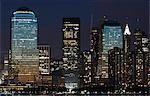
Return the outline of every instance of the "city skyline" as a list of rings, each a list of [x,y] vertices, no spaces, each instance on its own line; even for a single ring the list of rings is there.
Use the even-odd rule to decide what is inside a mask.
[[[141,1],[139,0],[135,2],[133,1],[126,1],[120,2],[119,0],[108,2],[107,0],[105,1],[101,0],[101,1],[96,0],[92,1],[87,0],[79,1],[70,1],[64,0],[60,2],[59,0],[53,1],[46,1],[44,2],[39,0],[39,1],[34,2],[34,0],[32,1],[18,1],[18,2],[7,0],[6,1],[2,0],[0,2],[2,6],[1,7],[2,14],[1,15],[2,20],[1,23],[2,28],[1,33],[1,45],[3,45],[1,49],[2,54],[6,52],[9,47],[10,37],[10,29],[9,31],[10,25],[10,18],[13,12],[19,8],[20,7],[25,6],[35,12],[39,21],[39,33],[38,37],[39,39],[38,43],[41,44],[46,43],[44,44],[49,44],[52,49],[52,57],[57,58],[61,58],[63,53],[62,52],[62,34],[62,28],[61,30],[62,24],[62,18],[65,17],[79,17],[81,21],[81,50],[89,50],[90,46],[89,45],[90,40],[89,38],[91,22],[91,15],[93,15],[93,26],[99,27],[101,18],[105,15],[106,15],[108,19],[116,19],[120,22],[123,27],[125,26],[125,23],[129,23],[131,31],[133,31],[136,25],[135,23],[137,18],[141,19],[140,20],[139,26],[140,25],[142,30],[147,34],[148,34],[148,2],[147,0]],[[117,5],[122,5],[119,9],[115,7]],[[42,7],[44,5],[38,5],[42,2],[46,6]],[[46,9],[51,9],[47,13]],[[106,6],[106,7],[103,5],[112,5],[110,6]],[[79,5],[79,8],[76,7],[76,5]],[[120,12],[121,8],[123,11]],[[50,4],[52,6],[47,6]],[[125,18],[128,17],[128,20]],[[139,9],[138,11],[135,9]],[[78,10],[81,9],[80,11]]]
[[[77,0],[49,1],[47,0],[43,2],[41,0],[37,1],[34,0],[30,1],[7,0],[7,4],[5,0],[1,0],[0,5],[3,4],[1,12],[0,25],[1,38],[0,39],[0,54],[1,60],[0,69],[0,94],[11,94],[18,95],[28,94],[49,95],[53,94],[74,95],[86,94],[93,95],[115,95],[119,94],[126,95],[149,95],[150,93],[149,89],[150,85],[150,45],[149,28],[148,1],[134,1],[127,2],[128,0],[122,2],[118,0],[107,1],[109,0],[102,1],[96,0],[92,1],[88,0],[84,0],[80,2]],[[11,6],[3,6],[6,4]],[[102,13],[98,12],[102,11]]]

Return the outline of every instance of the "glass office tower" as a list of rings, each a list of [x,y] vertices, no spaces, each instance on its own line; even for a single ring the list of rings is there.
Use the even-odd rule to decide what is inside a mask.
[[[115,48],[113,47],[123,48],[123,35],[121,26],[118,22],[114,21],[105,21],[102,25],[102,30],[101,28],[102,32],[102,45],[98,45],[101,46],[102,46],[102,55],[101,59],[102,58],[100,70],[100,74],[101,78],[108,78],[108,52],[109,50]]]
[[[23,7],[24,8],[19,8],[18,10],[13,13],[13,17],[11,19],[12,26],[11,27],[11,59],[12,67],[15,71],[15,76],[19,82],[35,82],[37,76],[39,71],[38,70],[38,66],[39,66],[38,62],[38,58],[37,41],[37,19],[35,15],[32,11],[28,9]]]

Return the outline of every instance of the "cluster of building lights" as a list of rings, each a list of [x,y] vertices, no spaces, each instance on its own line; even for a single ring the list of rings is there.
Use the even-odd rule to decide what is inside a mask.
[[[63,56],[61,60],[51,60],[51,51],[49,45],[37,45],[37,23],[38,25],[37,19],[35,15],[32,11],[22,8],[13,13],[12,21],[12,28],[11,49],[7,57],[4,61],[4,69],[9,71],[3,71],[5,80],[10,83],[20,83],[26,84],[28,83],[36,85],[53,86],[53,81],[58,80],[57,84],[54,86],[63,86],[71,90],[75,88],[83,87],[98,86],[115,86],[116,89],[121,87],[121,88],[125,89],[131,86],[147,86],[150,82],[150,72],[149,58],[150,60],[149,51],[149,39],[145,36],[143,34],[139,27],[136,28],[134,34],[129,28],[128,23],[123,30],[121,24],[115,21],[103,20],[100,27],[92,27],[90,35],[90,50],[86,51],[80,51],[80,18],[63,18],[63,24],[62,28],[63,36],[63,46],[62,50],[63,52]],[[133,34],[135,39],[132,43],[131,34]],[[53,75],[59,73],[60,76]],[[131,50],[133,46],[134,51]],[[61,70],[61,73],[58,72]]]

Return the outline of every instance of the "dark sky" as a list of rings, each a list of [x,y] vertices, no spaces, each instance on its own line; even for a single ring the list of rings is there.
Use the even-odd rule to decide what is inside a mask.
[[[38,38],[40,39],[38,40],[39,44],[48,44],[51,46],[52,50],[52,57],[57,58],[61,58],[62,54],[62,49],[61,51],[62,45],[62,33],[61,29],[62,25],[62,18],[65,17],[79,17],[81,22],[81,50],[88,50],[89,48],[89,35],[90,29],[89,31],[90,25],[90,20],[91,14],[93,14],[94,20],[93,25],[95,26],[99,26],[99,20],[105,15],[106,15],[108,19],[117,19],[122,25],[127,21],[124,17],[129,17],[128,22],[132,30],[135,28],[136,24],[136,18],[140,18],[140,22],[139,24],[144,32],[148,35],[149,21],[149,17],[148,8],[149,4],[148,1],[150,0],[0,0],[1,6],[0,4],[1,14],[0,12],[1,20],[0,24],[1,28],[1,41],[1,53],[5,53],[10,47],[10,27],[11,23],[10,21],[13,11],[17,10],[20,7],[25,6],[34,11],[37,16],[39,25]]]

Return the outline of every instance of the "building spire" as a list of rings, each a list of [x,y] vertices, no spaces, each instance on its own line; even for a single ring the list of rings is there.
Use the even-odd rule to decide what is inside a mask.
[[[138,30],[140,30],[140,26],[139,25],[140,19],[138,17],[136,20],[136,30],[140,31]]]
[[[124,30],[124,35],[131,35],[131,34],[128,24],[126,24],[125,31]]]
[[[90,32],[92,30],[93,24],[93,13],[91,13],[91,15],[90,20],[91,18],[90,23]]]

